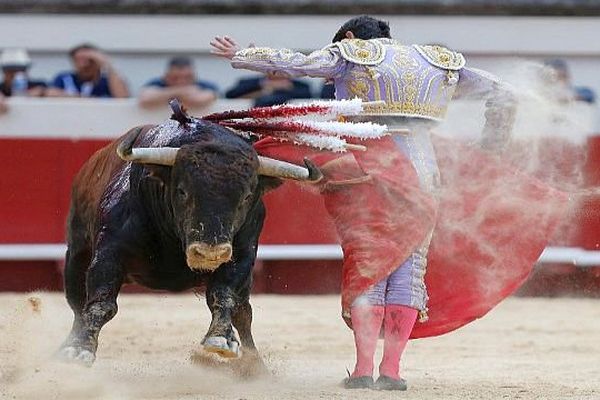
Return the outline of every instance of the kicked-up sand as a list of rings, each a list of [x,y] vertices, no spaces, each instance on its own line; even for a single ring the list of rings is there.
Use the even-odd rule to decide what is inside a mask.
[[[354,362],[352,335],[339,316],[339,296],[288,296],[258,295],[251,298],[254,308],[254,336],[271,374],[254,380],[242,380],[225,365],[210,366],[191,362],[208,327],[210,314],[205,304],[192,295],[120,295],[118,315],[102,330],[96,363],[90,368],[56,362],[52,356],[70,329],[72,314],[62,295],[54,293],[0,294],[0,399],[276,399],[557,399],[600,399],[600,300],[580,299],[510,298],[482,319],[446,336],[411,341],[405,353],[402,374],[409,382],[408,392],[379,392],[371,390],[345,390],[338,385]]]

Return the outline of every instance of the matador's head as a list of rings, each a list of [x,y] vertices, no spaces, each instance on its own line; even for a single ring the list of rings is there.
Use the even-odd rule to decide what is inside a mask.
[[[338,42],[344,39],[351,39],[356,38],[365,40],[379,38],[391,38],[389,24],[386,22],[369,16],[363,15],[364,16],[355,17],[344,23],[335,35],[332,41],[333,43]]]

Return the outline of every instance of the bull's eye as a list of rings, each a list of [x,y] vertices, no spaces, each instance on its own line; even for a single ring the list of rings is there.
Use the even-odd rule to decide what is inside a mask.
[[[179,187],[178,189],[177,187],[177,194],[180,198],[185,199],[187,197],[187,193],[183,188]]]

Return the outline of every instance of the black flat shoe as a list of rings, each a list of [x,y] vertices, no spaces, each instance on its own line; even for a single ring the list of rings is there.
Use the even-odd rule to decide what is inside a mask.
[[[405,380],[401,378],[397,380],[384,375],[380,375],[373,387],[378,390],[392,390],[407,391],[407,384]]]
[[[362,376],[360,377],[349,377],[343,380],[342,386],[347,389],[369,389],[373,387],[374,383],[372,376]]]

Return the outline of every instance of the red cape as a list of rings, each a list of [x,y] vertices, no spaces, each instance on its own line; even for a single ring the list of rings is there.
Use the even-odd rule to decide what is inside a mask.
[[[567,208],[568,196],[532,177],[518,172],[501,159],[473,147],[436,137],[433,138],[442,178],[442,188],[439,194],[439,207],[434,198],[420,189],[418,178],[408,159],[400,152],[390,137],[360,143],[367,145],[369,151],[340,155],[267,139],[256,142],[255,147],[259,154],[300,164],[304,157],[309,157],[323,169],[327,182],[322,193],[327,210],[333,219],[344,251],[342,286],[342,310],[345,317],[349,316],[349,308],[356,297],[395,270],[425,239],[435,225],[425,280],[428,290],[429,321],[414,326],[411,337],[416,338],[439,335],[456,329],[484,315],[525,281]],[[368,174],[369,179],[351,180]]]

